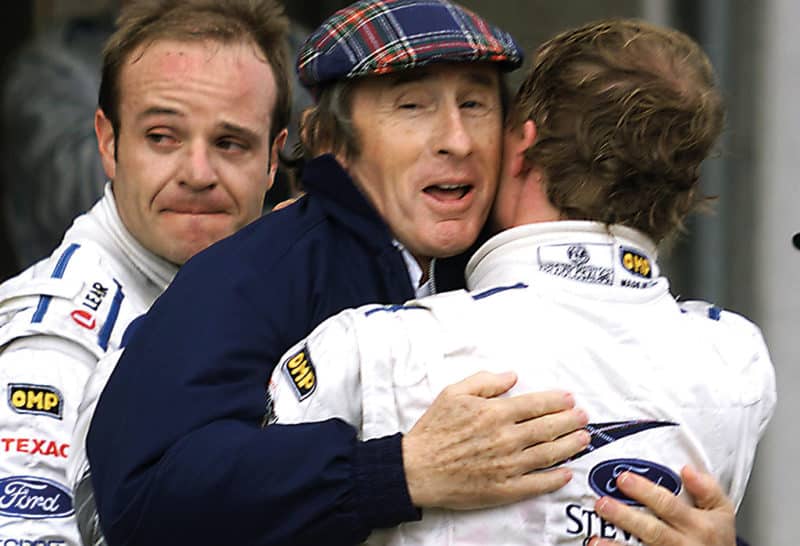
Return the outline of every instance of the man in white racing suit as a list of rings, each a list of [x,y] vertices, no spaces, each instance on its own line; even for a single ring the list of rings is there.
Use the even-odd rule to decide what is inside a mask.
[[[139,5],[131,3],[129,20],[141,26],[138,44],[112,42],[106,51],[99,104],[94,121],[99,150],[109,182],[103,196],[89,212],[77,218],[54,253],[0,286],[0,365],[4,403],[0,415],[4,456],[0,466],[0,544],[81,545],[77,523],[82,507],[75,504],[67,469],[78,449],[71,445],[74,427],[87,408],[82,403],[85,388],[100,359],[120,347],[124,332],[133,319],[145,312],[170,283],[180,265],[196,253],[261,216],[265,194],[274,181],[278,152],[286,138],[289,92],[286,53],[280,48],[260,50],[255,44],[284,42],[288,24],[278,4],[266,1],[249,9],[255,35],[242,34],[237,6],[215,8],[218,13],[189,5],[156,13],[158,25],[136,17]],[[100,539],[91,508],[83,541],[88,545]],[[197,32],[200,27],[213,29],[204,35]],[[224,42],[221,31],[235,37]]]
[[[568,390],[591,417],[591,446],[573,458],[553,463],[570,467],[574,479],[561,490],[506,507],[474,512],[425,510],[422,521],[371,534],[368,544],[577,544],[675,544],[672,531],[637,537],[603,517],[608,502],[639,506],[621,491],[620,478],[638,474],[660,485],[687,505],[692,502],[681,469],[686,464],[713,474],[736,507],[743,497],[758,442],[773,411],[776,397],[774,372],[760,330],[747,319],[704,302],[677,302],[656,263],[656,244],[679,228],[684,217],[704,199],[697,193],[698,171],[722,130],[723,108],[706,55],[686,35],[635,21],[617,20],[595,23],[560,34],[539,48],[531,73],[515,99],[506,136],[504,168],[492,217],[502,231],[479,248],[467,267],[468,289],[415,300],[401,306],[367,306],[332,317],[283,356],[269,383],[273,407],[268,422],[289,423],[339,417],[359,428],[364,439],[408,430],[447,385],[480,370],[499,371],[514,368],[519,379],[512,392],[557,388]],[[710,543],[697,536],[692,544]]]
[[[178,267],[148,250],[137,241],[120,220],[112,190],[108,183],[103,198],[87,213],[77,218],[54,253],[0,286],[0,347],[0,375],[6,403],[2,411],[3,476],[0,480],[0,536],[3,540],[33,538],[48,544],[78,544],[71,489],[65,479],[65,468],[72,452],[70,442],[84,387],[98,360],[109,350],[118,347],[126,327],[137,316],[146,310],[172,279]]]

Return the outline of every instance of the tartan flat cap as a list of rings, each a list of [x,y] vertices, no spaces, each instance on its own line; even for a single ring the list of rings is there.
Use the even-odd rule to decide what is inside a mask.
[[[335,13],[307,38],[298,55],[297,70],[302,85],[313,91],[327,82],[375,74],[386,74],[438,62],[470,62],[483,61],[499,63],[504,70],[514,70],[522,64],[523,52],[510,34],[488,23],[473,12],[447,0],[361,0]]]

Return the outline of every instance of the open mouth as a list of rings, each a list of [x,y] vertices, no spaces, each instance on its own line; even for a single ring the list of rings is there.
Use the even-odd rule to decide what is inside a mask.
[[[466,196],[473,188],[473,186],[468,184],[438,184],[436,185],[428,186],[423,191],[427,194],[439,200],[446,201],[460,200]]]

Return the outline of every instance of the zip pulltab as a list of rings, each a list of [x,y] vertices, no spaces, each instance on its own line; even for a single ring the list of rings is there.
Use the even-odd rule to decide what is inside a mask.
[[[434,272],[436,260],[436,258],[432,257],[429,264],[428,271],[428,277],[430,281],[431,285],[431,294],[436,294],[437,290]]]

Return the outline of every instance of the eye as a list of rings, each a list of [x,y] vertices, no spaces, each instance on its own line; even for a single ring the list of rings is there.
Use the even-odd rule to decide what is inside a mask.
[[[419,108],[421,106],[417,103],[413,102],[404,102],[399,105],[400,110],[401,109],[408,110],[414,110]]]
[[[221,138],[217,140],[216,145],[219,148],[226,151],[243,151],[249,149],[248,145],[237,139],[227,138]]]
[[[168,146],[177,143],[177,139],[171,135],[167,133],[158,131],[152,131],[147,133],[146,134],[146,139],[155,145],[160,146]]]
[[[464,101],[461,105],[462,108],[472,109],[473,108],[479,108],[483,106],[484,105],[480,102],[476,100],[467,100],[469,101]]]

